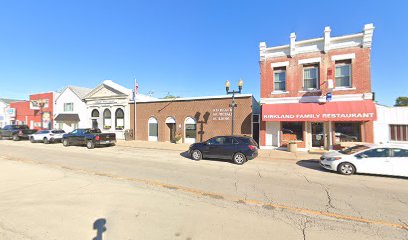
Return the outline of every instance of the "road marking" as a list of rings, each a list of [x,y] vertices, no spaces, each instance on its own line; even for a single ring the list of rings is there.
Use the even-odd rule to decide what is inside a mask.
[[[176,185],[161,182],[161,181],[128,177],[120,176],[102,172],[94,171],[78,168],[69,167],[61,165],[49,163],[42,163],[37,161],[18,158],[7,156],[0,156],[0,158],[11,161],[35,164],[40,165],[44,165],[90,175],[94,175],[104,177],[106,177],[117,180],[123,180],[141,183],[152,186],[160,187],[191,194],[198,196],[211,197],[220,200],[244,204],[249,204],[259,206],[268,209],[282,209],[294,212],[312,215],[321,216],[357,222],[384,226],[408,230],[408,226],[391,222],[379,220],[374,220],[340,214],[321,211],[278,204],[263,202],[258,200],[250,199],[244,199],[226,196],[218,193],[210,192],[192,188]]]

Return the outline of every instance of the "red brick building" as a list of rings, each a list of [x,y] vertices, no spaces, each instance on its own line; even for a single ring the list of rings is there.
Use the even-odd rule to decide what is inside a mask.
[[[376,117],[375,107],[371,90],[370,62],[372,37],[374,28],[372,24],[367,24],[361,33],[342,36],[332,37],[330,28],[326,26],[323,36],[319,38],[297,41],[295,33],[290,34],[290,44],[273,47],[267,47],[265,42],[260,43],[261,96],[262,112],[262,118],[260,132],[260,145],[264,148],[271,148],[286,147],[289,142],[296,143],[300,149],[306,149],[319,148],[330,149],[344,142],[373,142],[373,121]]]
[[[29,101],[25,101],[15,102],[10,103],[10,108],[15,108],[15,117],[12,117],[9,124],[28,125],[30,128],[39,130],[40,128],[46,129],[51,129],[53,125],[53,104],[55,97],[56,93],[54,92],[45,93],[33,94],[29,96]]]

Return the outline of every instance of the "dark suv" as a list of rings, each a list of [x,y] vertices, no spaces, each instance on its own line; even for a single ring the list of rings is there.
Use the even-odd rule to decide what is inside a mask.
[[[250,137],[244,136],[218,136],[210,139],[204,142],[196,143],[192,144],[189,149],[189,154],[191,158],[195,160],[199,160],[203,158],[210,158],[225,159],[232,160],[236,164],[241,164],[258,156],[258,146],[254,139]]]

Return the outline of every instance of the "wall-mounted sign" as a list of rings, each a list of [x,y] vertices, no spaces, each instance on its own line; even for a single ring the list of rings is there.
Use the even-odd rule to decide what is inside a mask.
[[[115,104],[118,102],[115,100],[98,100],[94,103],[97,104]]]
[[[48,108],[49,104],[49,100],[48,99],[44,99],[42,100],[31,100],[30,103],[30,109],[33,110],[40,110],[40,105],[41,107],[40,103],[44,103],[43,108]]]
[[[212,120],[217,121],[223,121],[230,120],[232,116],[232,109],[228,108],[216,108],[218,109],[213,109],[212,114]]]
[[[15,117],[16,115],[16,109],[14,108],[8,108],[6,111],[6,116],[9,117]]]

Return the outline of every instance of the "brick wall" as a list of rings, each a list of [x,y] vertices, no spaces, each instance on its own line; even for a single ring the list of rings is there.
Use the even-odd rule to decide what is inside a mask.
[[[184,139],[184,122],[187,117],[191,117],[197,120],[197,133],[196,142],[204,141],[214,136],[221,135],[231,135],[231,117],[224,120],[219,120],[228,112],[222,111],[215,111],[222,109],[230,109],[231,98],[225,99],[207,99],[203,100],[156,102],[144,103],[137,103],[137,140],[148,140],[148,121],[150,117],[155,117],[158,122],[158,141],[170,141],[169,127],[164,123],[168,117],[173,117],[176,121],[177,132],[180,132]],[[252,97],[247,97],[243,98],[236,98],[236,102],[238,106],[235,110],[235,122],[234,126],[236,135],[251,135]],[[131,127],[133,130],[134,122],[134,104],[131,104]]]
[[[331,60],[332,55],[337,55],[354,53],[355,57],[352,61],[352,86],[356,88],[355,90],[339,91],[334,91],[332,95],[366,93],[371,92],[370,61],[370,48],[365,48],[355,47],[351,48],[331,50],[326,54],[318,52],[295,55],[293,58],[289,57],[283,57],[270,59],[260,62],[261,78],[261,98],[271,98],[294,97],[317,95],[325,95],[327,92],[327,87],[326,83],[327,79],[333,79],[335,85],[335,62]],[[319,65],[319,76],[321,93],[299,93],[299,91],[303,90],[303,65],[297,63],[300,59],[321,57],[321,61]],[[286,67],[286,90],[290,93],[284,94],[271,94],[274,88],[273,83],[273,71],[271,63],[288,61],[290,65]],[[332,74],[328,78],[328,70],[331,69]]]

